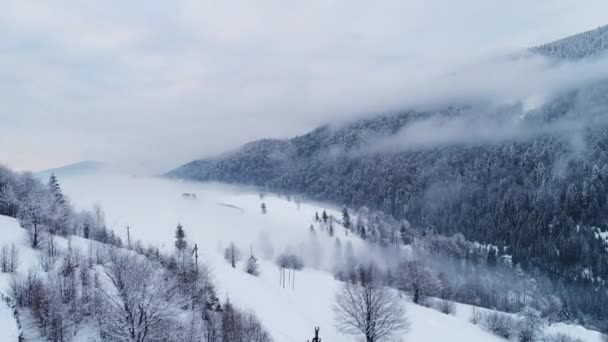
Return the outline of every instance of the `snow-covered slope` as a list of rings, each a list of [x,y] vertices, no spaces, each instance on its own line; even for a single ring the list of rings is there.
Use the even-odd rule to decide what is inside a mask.
[[[129,224],[132,238],[163,246],[168,251],[172,248],[174,229],[179,221],[185,227],[189,241],[198,243],[204,261],[210,267],[221,298],[229,297],[231,301],[241,307],[255,312],[277,342],[304,341],[312,336],[313,327],[320,326],[323,341],[349,342],[358,341],[335,330],[332,307],[335,294],[341,284],[329,273],[336,237],[340,238],[343,245],[350,242],[356,251],[363,251],[365,244],[353,236],[346,236],[343,229],[337,223],[335,237],[331,237],[317,224],[316,238],[312,238],[309,229],[315,213],[325,209],[337,218],[340,212],[320,203],[303,203],[298,206],[296,202],[270,195],[260,198],[257,192],[210,184],[193,184],[146,178],[96,176],[65,178],[62,183],[64,190],[78,207],[89,207],[96,203],[101,204],[106,212],[108,226],[124,237]],[[502,341],[497,337],[469,322],[472,307],[458,304],[456,316],[444,315],[435,310],[415,305],[404,295],[401,299],[406,307],[411,327],[404,337],[404,341]],[[19,251],[19,275],[26,275],[29,269],[38,267],[38,252],[29,248],[26,233],[13,218],[0,217],[0,246],[15,244]],[[318,257],[323,260],[318,270],[308,267],[296,274],[295,286],[279,287],[279,271],[272,261],[286,247],[302,253],[309,263]],[[261,259],[261,276],[255,278],[242,271],[242,261],[235,270],[222,258],[221,248],[233,240],[245,252],[250,246]],[[564,325],[549,327],[551,332],[565,332],[591,342],[601,342],[599,334],[579,327]],[[0,322],[8,327],[1,326],[0,341],[13,341],[15,332],[11,315],[0,308]],[[71,245],[85,252],[91,242],[73,236]],[[9,292],[10,275],[0,273],[0,292]],[[266,203],[269,212],[264,216],[259,208],[262,202]],[[58,237],[59,248],[66,248],[68,242]],[[182,193],[195,193],[196,199],[183,197]]]
[[[309,229],[315,213],[327,209],[329,214],[339,217],[339,211],[318,203],[303,203],[298,207],[296,202],[266,194],[262,200],[257,192],[214,184],[189,183],[158,179],[126,177],[78,177],[62,179],[63,188],[77,207],[88,208],[97,203],[101,205],[106,212],[108,226],[124,237],[129,224],[132,238],[164,246],[166,250],[172,248],[174,229],[178,222],[182,223],[191,242],[196,242],[202,251],[204,261],[211,267],[221,297],[229,296],[232,301],[241,307],[255,311],[277,342],[302,341],[311,338],[313,326],[320,326],[323,340],[335,342],[352,342],[354,338],[340,334],[334,327],[332,307],[335,293],[340,285],[328,270],[335,240],[317,226],[318,244],[323,247],[312,251]],[[409,341],[502,341],[469,321],[471,307],[459,304],[456,316],[444,315],[434,310],[412,304],[403,296],[412,328],[404,338]],[[324,253],[322,270],[307,268],[296,274],[295,288],[280,288],[279,283],[279,271],[271,260],[287,247],[306,253]],[[242,262],[234,269],[224,260],[220,250],[232,240],[245,252],[250,246],[261,259],[261,276],[257,278],[242,272]],[[565,331],[586,341],[600,342],[600,334],[566,324],[550,328],[552,332]],[[343,242],[350,241],[356,251],[364,248],[364,244],[353,236],[345,236],[343,229],[336,224],[336,234]],[[266,203],[269,212],[264,216],[259,208],[262,202]],[[196,199],[183,199],[183,193],[195,193]]]
[[[16,322],[13,317],[11,309],[4,302],[0,302],[0,340],[9,342],[10,341],[18,341],[19,331]]]

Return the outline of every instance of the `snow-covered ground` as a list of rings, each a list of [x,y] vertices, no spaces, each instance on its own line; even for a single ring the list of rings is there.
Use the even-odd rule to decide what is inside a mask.
[[[18,328],[16,322],[13,317],[11,309],[2,301],[0,304],[0,340],[9,342],[12,341],[17,341],[19,335]]]
[[[267,194],[262,200],[257,192],[216,184],[187,183],[161,179],[111,176],[89,176],[60,179],[64,191],[77,207],[90,209],[95,203],[101,205],[106,213],[107,226],[124,238],[128,224],[132,238],[162,246],[169,251],[173,246],[175,226],[180,222],[184,226],[190,243],[198,243],[204,261],[211,268],[221,299],[228,298],[241,307],[255,312],[277,342],[305,341],[313,336],[313,327],[320,326],[323,341],[342,342],[357,341],[353,337],[343,335],[335,329],[332,308],[335,294],[341,284],[329,272],[336,239],[321,231],[321,225],[316,224],[316,238],[312,238],[308,228],[314,221],[315,212],[321,213],[325,208],[331,216],[340,217],[339,209],[318,203],[302,203],[299,207],[295,202]],[[456,316],[445,315],[434,310],[413,304],[403,295],[411,330],[404,336],[404,341],[503,341],[469,322],[471,307],[458,304]],[[279,272],[272,260],[287,247],[303,254],[307,261],[322,260],[319,269],[306,268],[296,275],[294,288],[279,287]],[[25,233],[13,219],[0,217],[0,244],[15,243],[19,245],[21,262],[19,272],[24,273],[37,262],[35,252],[28,248]],[[242,271],[242,261],[235,270],[223,259],[222,250],[231,241],[235,242],[247,257],[250,247],[260,259],[261,275],[256,278]],[[590,342],[601,342],[600,334],[581,328],[567,325],[559,325],[548,328],[553,332],[564,332]],[[349,241],[356,252],[364,249],[365,244],[352,235],[346,236],[343,228],[336,224],[336,237],[340,238],[343,247]],[[0,274],[0,291],[7,291],[9,283],[8,276]],[[198,199],[184,199],[182,193],[194,193]],[[263,201],[269,211],[263,216],[260,207]]]

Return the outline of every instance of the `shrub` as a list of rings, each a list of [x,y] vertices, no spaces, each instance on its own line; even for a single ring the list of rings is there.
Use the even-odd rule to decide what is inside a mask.
[[[517,322],[517,336],[519,342],[530,342],[535,341],[541,332],[541,328],[544,322],[540,316],[540,312],[536,310],[529,307],[527,307],[518,315],[522,318]]]
[[[547,342],[583,342],[583,340],[579,338],[575,338],[563,333],[557,333],[557,334],[545,336],[544,341]]]
[[[433,308],[442,313],[449,315],[454,315],[456,312],[456,305],[452,302],[447,300],[439,299],[433,302]]]
[[[482,312],[476,307],[472,307],[471,317],[469,319],[470,322],[475,325],[481,323],[483,316],[482,317]]]
[[[508,315],[496,312],[489,312],[482,315],[482,318],[480,322],[482,326],[494,334],[505,339],[509,339],[514,336],[517,332],[517,327],[518,325],[516,319]]]

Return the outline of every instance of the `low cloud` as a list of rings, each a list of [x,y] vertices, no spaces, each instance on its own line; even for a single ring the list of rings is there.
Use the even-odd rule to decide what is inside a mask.
[[[450,85],[420,85],[462,65],[489,55],[498,55],[602,25],[608,5],[602,0],[585,0],[576,3],[566,0],[514,1],[490,4],[480,0],[460,2],[445,0],[382,1],[373,5],[359,1],[311,1],[297,5],[272,0],[254,3],[249,1],[219,2],[184,0],[151,4],[147,1],[77,1],[8,0],[0,16],[3,44],[0,56],[0,100],[4,106],[0,116],[0,163],[23,169],[40,169],[80,160],[100,160],[132,166],[150,173],[165,171],[183,162],[221,152],[260,137],[284,137],[300,134],[323,123],[348,120],[363,114],[398,110],[413,100],[432,99],[435,94],[456,95]],[[464,88],[486,90],[488,81],[481,73]],[[506,79],[492,81],[495,90],[512,83]]]
[[[419,90],[412,102],[412,108],[430,111],[441,109],[443,105],[462,104],[457,109],[462,115],[433,115],[415,119],[396,134],[388,137],[374,137],[362,153],[389,151],[403,151],[418,150],[456,144],[476,145],[528,140],[543,135],[565,136],[571,142],[574,149],[581,149],[581,134],[588,128],[608,124],[608,107],[601,94],[608,88],[608,57],[584,62],[559,62],[537,56],[522,56],[517,58],[485,63],[438,80],[433,85]],[[560,110],[568,110],[565,114],[550,122],[544,121],[541,116]],[[543,106],[557,103],[558,107],[548,108]]]

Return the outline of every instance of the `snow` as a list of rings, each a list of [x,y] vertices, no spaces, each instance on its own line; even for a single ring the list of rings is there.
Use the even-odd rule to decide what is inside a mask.
[[[21,229],[18,223],[15,219],[3,216],[0,216],[0,246],[9,245],[13,243],[19,247],[19,251],[29,249],[24,244],[26,243],[25,236],[25,231]],[[11,308],[4,301],[0,301],[0,341],[17,341],[19,334],[19,330],[16,322],[13,316]],[[11,277],[9,274],[0,273],[0,293],[7,296]],[[20,264],[19,271],[30,265],[31,258],[35,254],[30,250],[31,253],[25,252],[22,257],[20,253]]]
[[[588,330],[581,326],[559,323],[548,326],[545,330],[546,333],[552,335],[560,333],[573,337],[577,337],[584,341],[598,341],[596,342],[604,341],[601,334],[595,331]]]
[[[24,274],[28,272],[30,268],[38,265],[38,257],[36,252],[28,247],[28,239],[26,231],[22,229],[16,219],[0,215],[0,247],[5,246],[9,246],[13,243],[17,247],[19,260],[17,270],[19,273]],[[10,284],[11,278],[11,274],[0,273],[0,292],[7,294]]]
[[[0,341],[12,342],[13,341],[18,341],[19,332],[16,321],[13,319],[12,311],[8,305],[2,301],[0,301]]]
[[[124,238],[128,224],[132,238],[162,246],[167,252],[173,248],[174,230],[179,221],[184,226],[189,242],[198,244],[201,258],[210,268],[221,300],[228,298],[239,307],[254,311],[276,342],[306,341],[312,337],[315,325],[321,328],[320,335],[324,341],[349,342],[360,340],[342,334],[335,329],[332,307],[335,294],[342,284],[331,275],[331,259],[335,242],[327,233],[321,231],[321,224],[315,224],[317,241],[313,244],[309,231],[315,212],[321,213],[324,209],[336,218],[342,217],[338,209],[325,204],[304,202],[299,207],[292,201],[268,194],[261,199],[256,191],[216,184],[187,183],[161,179],[118,176],[88,176],[60,179],[63,189],[77,208],[89,209],[95,204],[100,204],[105,211],[107,225]],[[402,338],[406,341],[461,341],[480,342],[505,341],[468,322],[472,306],[458,304],[456,316],[451,316],[414,304],[405,295],[400,298],[406,307],[410,326],[409,332]],[[309,260],[319,256],[323,261],[318,269],[307,267],[296,274],[294,287],[279,287],[279,271],[272,260],[286,248],[290,248]],[[0,217],[0,245],[14,243],[19,247],[21,263],[18,270],[22,275],[37,264],[36,252],[29,248],[25,232],[14,219]],[[551,333],[564,332],[591,342],[601,342],[600,334],[579,327],[561,324],[547,328]],[[223,258],[222,249],[233,241],[243,250],[243,259],[234,270]],[[255,277],[242,271],[250,246],[260,261],[261,276]],[[336,224],[336,235],[344,244],[349,240],[356,251],[365,252],[365,244],[353,235],[346,236],[342,227]],[[72,247],[85,251],[92,242],[72,236]],[[8,275],[0,274],[0,291],[7,291],[10,279]],[[181,198],[182,193],[195,193],[197,200]],[[266,203],[269,212],[264,216],[259,208],[262,202]],[[0,341],[11,340],[1,329]],[[58,245],[65,247],[67,241],[58,238]],[[0,325],[8,321],[0,316]]]

